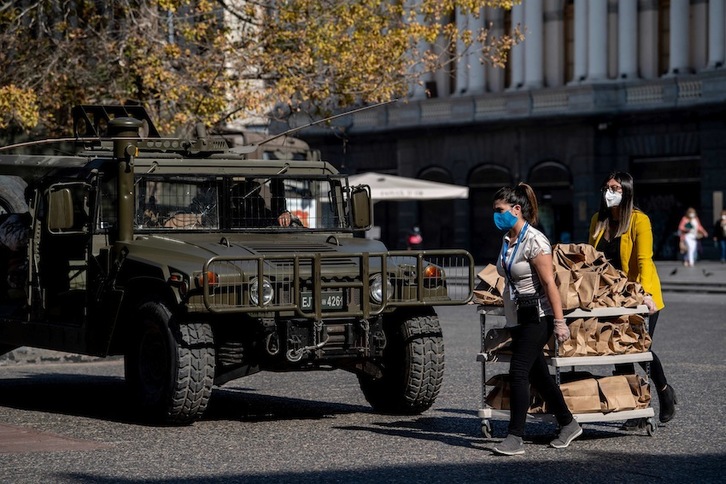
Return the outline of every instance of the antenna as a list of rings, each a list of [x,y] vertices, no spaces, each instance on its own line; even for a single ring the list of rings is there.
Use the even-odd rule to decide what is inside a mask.
[[[399,100],[397,99],[381,102],[370,106],[366,106],[342,113],[318,120],[305,125],[290,129],[276,135],[267,138],[256,145],[260,146],[276,139],[315,125],[359,112],[385,105],[397,102]]]

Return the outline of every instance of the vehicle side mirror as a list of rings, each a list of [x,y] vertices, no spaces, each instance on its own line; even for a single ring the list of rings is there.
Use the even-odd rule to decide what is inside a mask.
[[[355,230],[366,230],[370,228],[372,224],[372,206],[369,186],[365,185],[360,185],[355,187],[351,187],[350,198],[350,225]]]
[[[50,232],[56,233],[74,228],[74,212],[72,195],[70,188],[62,188],[50,192],[49,197],[48,216],[47,225]]]

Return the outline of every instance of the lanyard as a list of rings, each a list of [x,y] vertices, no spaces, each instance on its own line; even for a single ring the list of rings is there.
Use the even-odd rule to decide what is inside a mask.
[[[515,258],[517,251],[522,240],[529,226],[527,222],[525,222],[518,236],[516,241],[511,255],[509,258],[509,262],[507,265],[507,258],[506,254],[509,247],[509,245],[503,245],[502,249],[501,258],[503,267],[509,283],[511,288],[514,289],[514,285],[511,274],[511,268]]]

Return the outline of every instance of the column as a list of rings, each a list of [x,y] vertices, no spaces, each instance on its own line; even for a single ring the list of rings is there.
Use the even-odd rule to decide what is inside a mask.
[[[588,21],[587,23],[589,32],[588,45],[588,72],[587,77],[588,81],[595,81],[607,79],[607,9],[608,4],[607,0],[589,0]]]
[[[543,30],[543,7],[542,0],[525,0],[524,4],[525,8],[525,23],[527,31],[524,43],[525,51],[524,84],[526,88],[533,89],[541,88],[543,84],[543,43],[544,39]]]
[[[638,26],[639,72],[640,77],[646,79],[653,79],[659,77],[658,68],[659,57],[658,56],[658,13],[657,6],[651,3],[647,3],[642,6],[638,16]]]
[[[691,3],[691,10],[689,26],[690,49],[689,54],[691,72],[703,70],[707,65],[708,59],[707,37],[708,35],[708,2]]]
[[[718,68],[724,66],[725,39],[726,41],[724,30],[725,25],[724,18],[724,0],[709,0],[708,7],[708,68]]]
[[[485,25],[489,26],[491,35],[495,37],[501,37],[504,33],[504,12],[501,8],[485,7]],[[486,83],[490,92],[501,92],[504,90],[505,68],[501,68],[489,65],[485,65]]]
[[[472,45],[472,52],[469,58],[469,71],[468,88],[470,93],[475,94],[479,94],[485,92],[486,88],[486,78],[485,65],[482,59],[482,51],[483,47],[480,41],[475,41]],[[481,31],[485,28],[484,15],[484,9],[482,8],[477,19],[474,15],[469,15],[468,20],[470,26],[476,38]]]
[[[424,71],[425,67],[421,61],[417,61],[411,68],[411,73],[413,77],[409,87],[411,97],[415,99],[422,99],[426,98],[426,84],[432,80],[431,74]],[[415,59],[420,59],[426,51],[432,47],[427,42],[421,41],[412,50],[411,57]],[[420,0],[408,0],[405,5],[406,15],[411,12],[415,13],[420,8]],[[416,22],[423,24],[426,18],[420,13],[416,13]]]
[[[439,35],[439,36],[434,44],[433,48],[436,53],[445,59],[443,66],[436,70],[433,75],[433,78],[436,84],[436,96],[440,98],[445,98],[450,96],[452,66],[453,64],[450,53],[448,50],[450,43],[443,35]]]
[[[565,81],[564,76],[565,49],[564,42],[564,23],[563,18],[564,14],[562,2],[551,0],[546,0],[545,4],[544,21],[544,85],[548,87],[555,87],[564,85]]]
[[[607,27],[606,31],[607,39],[607,79],[615,79],[618,75],[618,27],[618,0],[608,0],[608,4]]]
[[[574,7],[574,19],[575,23],[574,28],[575,55],[574,78],[572,82],[576,83],[581,82],[587,78],[588,66],[588,4],[587,0],[575,0]]]
[[[462,40],[458,39],[456,49],[457,54],[455,95],[461,95],[467,93],[469,86],[469,82],[470,63],[473,46],[467,48]],[[456,26],[459,34],[464,31],[470,28],[468,21],[470,19],[457,8],[456,11]]]
[[[511,80],[511,84],[507,89],[518,89],[522,87],[524,80],[524,49],[522,43],[521,43],[514,46],[511,50],[510,56]],[[524,8],[523,4],[514,5],[511,11],[511,19],[512,29],[519,27],[520,29],[524,29]],[[526,44],[526,35],[524,41]]]
[[[637,20],[638,16],[638,0],[620,0],[618,7],[618,77],[622,79],[635,79],[638,75],[637,55],[638,49],[638,24]]]
[[[671,0],[670,9],[670,59],[669,74],[687,74],[689,71],[689,57],[688,59],[689,47],[688,29],[689,19],[689,0]]]

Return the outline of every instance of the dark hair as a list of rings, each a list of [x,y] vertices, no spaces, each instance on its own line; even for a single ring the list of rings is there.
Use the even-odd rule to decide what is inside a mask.
[[[605,230],[611,215],[611,210],[607,206],[604,195],[604,191],[607,187],[609,180],[615,180],[622,186],[622,199],[620,205],[620,216],[617,228],[616,233],[611,235],[612,238],[620,236],[628,230],[633,210],[636,208],[633,203],[634,195],[634,189],[633,178],[628,172],[611,172],[603,181],[601,188],[600,205],[598,215],[598,223],[595,230],[595,234]]]
[[[515,187],[502,187],[496,192],[493,198],[493,202],[503,200],[512,205],[520,205],[522,208],[522,215],[524,219],[532,225],[536,225],[538,221],[538,203],[533,189],[528,184],[520,183]]]

